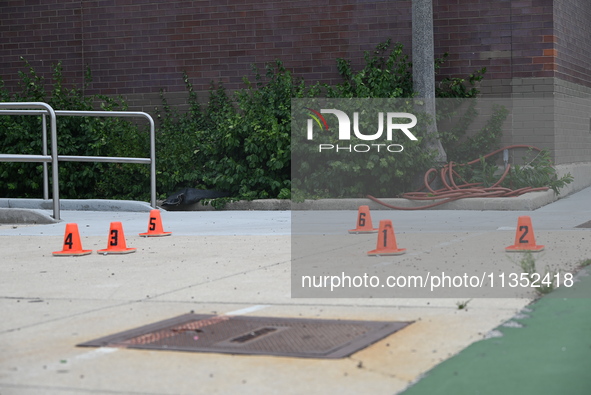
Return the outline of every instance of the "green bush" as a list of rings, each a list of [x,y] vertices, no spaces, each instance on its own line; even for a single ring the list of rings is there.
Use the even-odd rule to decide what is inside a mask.
[[[196,187],[228,191],[235,198],[245,199],[264,198],[289,198],[291,194],[291,98],[345,97],[358,98],[400,98],[412,96],[412,67],[401,45],[388,41],[378,45],[375,51],[365,53],[365,66],[356,72],[347,60],[337,58],[337,68],[343,79],[342,83],[332,86],[315,83],[310,84],[293,77],[280,61],[267,65],[263,73],[254,68],[254,81],[245,80],[245,87],[229,96],[221,84],[211,86],[207,104],[201,104],[187,75],[183,75],[188,94],[188,111],[181,111],[171,107],[162,93],[162,107],[156,111],[157,125],[157,189],[161,198],[183,187]],[[149,152],[148,129],[121,118],[58,117],[59,151],[61,155],[115,156],[146,157]],[[432,165],[432,156],[419,143],[408,148],[407,155],[382,158],[361,155],[358,162],[346,164],[335,158],[327,171],[338,177],[350,180],[348,186],[340,191],[340,195],[396,194],[408,189],[415,175]],[[60,162],[60,191],[63,198],[116,198],[149,199],[149,168],[143,165],[122,164]],[[98,103],[103,110],[124,110],[128,107],[122,99],[103,96],[84,96],[84,89],[67,88],[64,83],[60,64],[55,66],[51,88],[47,89],[42,78],[26,62],[27,72],[19,73],[21,80],[20,92],[11,96],[0,84],[0,100],[5,101],[43,101],[60,110],[92,110]],[[0,121],[0,153],[41,154],[41,117],[1,116]],[[38,197],[41,193],[41,165],[26,163],[0,163],[0,192],[7,197]],[[464,79],[443,79],[436,92],[442,97],[473,97],[477,92],[474,83],[482,78],[483,69]],[[322,194],[327,187],[318,183],[317,193]],[[378,184],[367,185],[367,179],[378,180]],[[327,186],[337,192],[343,185]],[[436,61],[436,69],[443,63],[445,57]],[[448,134],[454,145],[460,140]],[[469,150],[476,149],[478,143],[471,143]],[[91,82],[91,74],[87,71],[87,82]]]
[[[138,152],[140,134],[136,126],[120,119],[108,118],[72,117],[59,116],[56,122],[58,133],[58,151],[60,155],[99,156],[148,156],[149,150]],[[60,196],[64,198],[121,198],[136,196],[144,197],[145,193],[143,184],[145,177],[138,170],[127,165],[104,163],[91,163],[61,162],[59,167],[60,189]],[[54,66],[51,90],[46,89],[44,79],[36,74],[35,70],[26,62],[27,72],[19,72],[20,80],[20,92],[10,96],[2,84],[1,95],[2,101],[23,102],[46,102],[55,109],[88,111],[93,109],[93,102],[98,101],[105,110],[125,108],[123,101],[101,96],[85,96],[80,89],[66,87],[63,82],[61,63]],[[42,154],[41,116],[0,116],[0,152],[16,154]],[[0,167],[0,187],[3,197],[42,197],[42,165],[38,163],[15,163],[1,162]],[[88,72],[86,82],[90,82],[90,76]]]
[[[559,178],[548,150],[537,151],[529,149],[522,158],[524,165],[514,165],[501,185],[511,189],[518,189],[528,187],[550,187],[557,194],[559,194],[560,189],[573,181],[573,176],[569,173]]]
[[[317,133],[312,143],[303,134],[293,136],[292,155],[294,159],[292,165],[294,189],[297,196],[344,198],[363,197],[368,194],[376,196],[393,196],[412,187],[416,174],[425,172],[433,163],[433,154],[424,149],[422,145],[426,116],[413,111],[413,103],[412,99],[396,98],[383,99],[375,98],[370,102],[364,99],[351,98],[345,101],[341,100],[332,105],[332,100],[307,100],[304,108],[294,109],[294,130],[305,130],[308,117],[306,108],[332,108],[336,106],[341,110],[347,113],[357,112],[362,114],[359,118],[359,130],[375,130],[379,109],[392,108],[402,112],[413,112],[419,119],[419,123],[412,130],[419,141],[411,141],[402,133],[393,133],[390,144],[397,144],[403,147],[403,152],[384,154],[386,148],[382,147],[380,152],[374,149],[367,152],[338,152],[334,149],[318,154],[318,144],[329,144],[335,146],[343,145],[336,133]],[[352,136],[345,146],[369,143]]]
[[[391,144],[400,144],[404,146],[404,154],[380,155],[371,152],[355,154],[346,158],[334,151],[324,153],[321,158],[311,152],[307,152],[306,142],[302,140],[297,145],[300,152],[293,152],[299,161],[295,166],[294,193],[300,200],[304,197],[362,197],[368,194],[379,196],[394,196],[414,188],[417,178],[434,165],[434,156],[422,143],[427,130],[420,130],[428,122],[426,114],[417,113],[410,98],[414,97],[412,74],[412,67],[401,43],[392,44],[391,39],[377,45],[374,51],[365,51],[364,58],[365,64],[360,70],[354,71],[349,60],[337,59],[337,68],[344,82],[333,86],[324,86],[326,98],[352,98],[352,111],[364,105],[354,98],[391,99],[388,105],[398,110],[413,113],[419,117],[419,124],[413,129],[419,141],[410,143],[403,135],[394,135]],[[475,84],[482,79],[486,69],[480,69],[466,79],[454,79],[444,78],[436,88],[436,97],[466,99],[475,97],[478,93]],[[458,135],[466,130],[458,128],[439,135],[449,147],[459,151],[464,150],[487,149],[489,140],[496,140],[496,135],[487,134],[488,130],[484,130],[478,135],[460,144]],[[318,136],[324,140],[316,142],[336,145],[338,141],[336,136]],[[446,54],[442,58],[436,59],[436,71],[445,62]],[[369,109],[363,108],[365,118],[373,120]],[[364,142],[353,137],[350,142],[352,145]],[[373,124],[361,125],[359,129],[374,128]],[[466,123],[466,128],[473,120],[473,116]],[[442,113],[450,109],[442,108]],[[305,126],[299,125],[299,130]]]
[[[255,84],[245,79],[246,88],[236,92],[235,98],[238,109],[233,112],[228,112],[226,117],[218,122],[215,128],[211,131],[210,144],[203,148],[203,154],[207,158],[203,173],[203,181],[207,184],[228,192],[235,196],[246,199],[265,198],[288,198],[290,193],[290,100],[303,88],[295,83],[290,72],[278,61],[275,66],[267,65],[265,78],[255,68]]]
[[[501,141],[503,124],[507,117],[509,112],[505,107],[497,104],[493,104],[493,112],[482,128],[470,136],[466,136],[467,130],[479,115],[475,108],[477,100],[468,100],[467,109],[462,113],[454,126],[448,130],[440,130],[441,141],[448,156],[448,161],[453,161],[459,163],[465,163],[476,159],[480,156],[485,155],[498,149]],[[459,100],[458,103],[466,103],[466,100]],[[449,111],[449,108],[442,108],[441,111]]]
[[[221,85],[211,87],[208,104],[201,107],[186,75],[185,81],[189,94],[189,111],[181,114],[168,106],[163,95],[163,109],[158,116],[160,127],[159,160],[162,165],[159,175],[167,178],[169,182],[165,189],[169,192],[182,186],[215,189],[229,192],[234,197],[244,199],[267,198],[289,198],[290,192],[290,101],[293,96],[300,95],[306,90],[303,84],[295,82],[290,72],[284,68],[281,62],[267,66],[264,76],[255,68],[255,82],[245,79],[246,88],[236,91],[232,100]]]
[[[350,61],[341,58],[337,59],[337,69],[343,79],[342,83],[333,88],[328,88],[327,96],[335,98],[396,98],[413,96],[412,67],[408,60],[408,55],[404,54],[402,44],[395,44],[391,50],[391,39],[379,44],[373,52],[366,51],[364,55],[365,65],[362,69],[356,72],[352,69]]]
[[[217,92],[210,90],[210,103],[217,103],[209,105],[207,113],[203,110],[187,76],[183,74],[184,80],[188,93],[188,111],[182,113],[168,105],[165,95],[161,92],[161,97],[163,105],[161,110],[157,108],[156,115],[158,126],[158,132],[156,136],[157,158],[157,174],[158,190],[165,193],[170,193],[180,187],[195,187],[201,178],[205,159],[200,151],[200,147],[209,145],[208,134],[218,120],[224,118],[227,112],[224,108],[225,93],[221,89]],[[221,99],[218,104],[216,98]]]

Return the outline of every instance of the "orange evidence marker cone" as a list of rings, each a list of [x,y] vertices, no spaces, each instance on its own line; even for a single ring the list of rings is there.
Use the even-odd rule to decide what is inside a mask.
[[[536,245],[534,232],[530,216],[519,216],[518,219],[518,223],[516,232],[515,241],[514,245],[506,247],[505,250],[508,252],[525,252],[529,251],[534,252],[542,251],[544,249],[544,245]]]
[[[109,237],[107,249],[97,250],[97,253],[106,255],[109,254],[126,254],[135,252],[136,248],[127,248],[123,228],[121,222],[111,222],[110,227]]]
[[[148,231],[145,233],[141,233],[138,235],[145,237],[157,237],[168,236],[172,234],[172,232],[164,232],[161,219],[160,210],[154,209],[150,211],[148,227]]]
[[[93,250],[83,250],[82,247],[77,224],[75,223],[67,223],[64,238],[63,249],[62,251],[58,251],[51,253],[55,256],[81,256],[91,254]]]
[[[381,220],[379,226],[379,231],[378,235],[377,248],[373,250],[366,253],[370,256],[377,256],[400,255],[405,253],[407,249],[398,249],[396,241],[394,231],[391,220]]]
[[[379,229],[373,228],[372,223],[369,206],[363,205],[358,208],[357,224],[355,229],[348,230],[348,232],[353,234],[366,233],[377,233]]]

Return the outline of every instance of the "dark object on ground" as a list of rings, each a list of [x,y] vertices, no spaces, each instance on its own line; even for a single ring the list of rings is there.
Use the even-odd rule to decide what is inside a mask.
[[[223,192],[212,190],[206,190],[191,188],[185,188],[173,194],[163,201],[162,206],[174,206],[189,205],[197,203],[203,199],[211,199],[224,197],[228,197],[231,195],[227,192]]]

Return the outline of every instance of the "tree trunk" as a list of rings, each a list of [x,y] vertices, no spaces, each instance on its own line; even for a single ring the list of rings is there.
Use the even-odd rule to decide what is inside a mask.
[[[436,162],[442,164],[447,162],[447,157],[444,149],[437,135],[435,92],[435,70],[434,55],[433,32],[433,13],[432,0],[412,0],[412,52],[413,74],[413,88],[417,96],[418,110],[427,113],[431,117],[433,121],[427,128],[426,144],[427,148],[436,152]]]

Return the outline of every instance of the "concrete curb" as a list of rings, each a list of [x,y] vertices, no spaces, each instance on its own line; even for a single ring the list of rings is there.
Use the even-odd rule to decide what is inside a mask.
[[[576,163],[578,164],[556,165],[557,176],[561,177],[569,173],[574,177],[574,181],[563,188],[559,196],[552,190],[527,193],[517,197],[507,198],[466,198],[443,204],[429,209],[430,210],[470,210],[525,211],[532,211],[586,188],[591,185],[591,163]],[[223,210],[266,210],[270,211],[279,210],[357,210],[360,205],[367,205],[373,210],[392,210],[366,198],[356,199],[330,199],[308,200],[296,203],[288,200],[271,199],[247,201],[242,201],[227,203]],[[418,202],[405,199],[391,198],[379,199],[390,205],[407,208],[415,208],[437,202],[435,200]],[[200,203],[179,207],[165,207],[166,211],[216,211],[213,207]]]
[[[43,211],[29,209],[9,208],[0,208],[0,224],[51,224],[59,222],[45,212]]]
[[[531,211],[550,203],[556,200],[555,192],[551,191],[533,192],[518,197],[510,198],[473,198],[461,199],[430,208],[430,210],[478,210]],[[391,210],[391,209],[368,199],[326,199],[315,201],[306,201],[302,203],[296,203],[292,205],[292,210],[356,210],[361,205],[367,205],[373,210]],[[406,199],[390,198],[379,199],[385,203],[393,206],[410,209],[416,209],[439,201],[435,200],[423,201],[418,202]]]
[[[486,210],[507,211],[532,211],[585,188],[591,185],[591,163],[579,163],[568,165],[557,165],[556,169],[559,177],[569,173],[574,176],[574,182],[562,189],[560,197],[551,190],[540,192],[532,192],[513,198],[466,198],[443,204],[428,210],[469,210],[482,211]],[[221,211],[279,211],[302,210],[357,210],[360,205],[368,205],[371,210],[392,210],[387,207],[365,198],[356,199],[330,199],[308,200],[301,202],[293,202],[289,200],[270,199],[230,202]],[[0,209],[12,209],[10,210],[0,210],[0,223],[6,224],[10,223],[19,224],[51,223],[58,222],[41,210],[52,210],[53,204],[52,200],[34,199],[20,199],[0,198]],[[148,212],[153,208],[146,202],[123,200],[110,200],[94,199],[84,200],[62,199],[60,205],[61,210],[80,211],[134,212]],[[391,198],[379,199],[387,204],[408,209],[413,209],[435,203],[435,200],[418,202],[405,199]],[[196,204],[179,207],[165,207],[166,211],[217,211],[210,205]],[[162,201],[156,203],[161,206]]]
[[[290,200],[272,199],[263,199],[248,201],[239,201],[227,203],[222,211],[264,211],[315,210],[357,210],[360,205],[367,205],[373,210],[392,210],[367,198],[358,198],[356,199],[330,199],[308,200],[301,202],[294,202]],[[551,190],[539,192],[531,192],[517,197],[507,198],[466,198],[447,203],[429,209],[431,210],[480,210],[523,211],[534,210],[555,201],[559,197]],[[102,200],[98,199],[86,200],[75,200],[65,199],[60,201],[60,210],[79,211],[101,211],[112,212],[116,211],[129,212],[148,212],[153,208],[146,202],[119,200]],[[52,201],[39,199],[0,199],[0,208],[11,209],[52,210]],[[406,208],[417,208],[437,202],[437,200],[422,201],[420,202],[397,198],[380,198],[385,204]],[[210,205],[205,205],[200,202],[195,204],[178,207],[170,207],[162,208],[168,211],[217,211]]]
[[[92,199],[85,200],[65,199],[60,199],[60,209],[74,211],[114,211],[137,212],[148,212],[153,208],[146,202],[123,200],[114,200]],[[16,208],[27,209],[52,210],[53,206],[52,200],[34,199],[10,199],[4,198],[0,200],[0,208]]]
[[[357,199],[330,199],[308,200],[296,203],[288,200],[271,199],[233,202],[226,204],[223,210],[227,211],[238,210],[246,211],[255,210],[264,210],[268,211],[283,210],[356,210],[362,205],[368,205],[371,210],[392,210],[367,198],[359,198]],[[431,208],[441,210],[476,210],[531,211],[555,201],[559,197],[551,190],[538,192],[531,192],[517,197],[507,198],[472,198],[462,199],[447,203]],[[382,198],[381,201],[390,205],[407,208],[415,208],[438,202],[435,200],[423,201],[419,202],[406,199],[392,198]],[[199,203],[180,207],[166,207],[166,211],[216,211],[212,206]]]
[[[4,198],[0,200],[0,224],[51,224],[61,222],[54,219],[51,215],[53,207],[53,200],[33,199],[10,199]],[[152,208],[148,203],[135,201],[117,200],[102,200],[98,199],[84,200],[62,199],[60,205],[60,210],[79,211],[129,212],[149,212]]]

